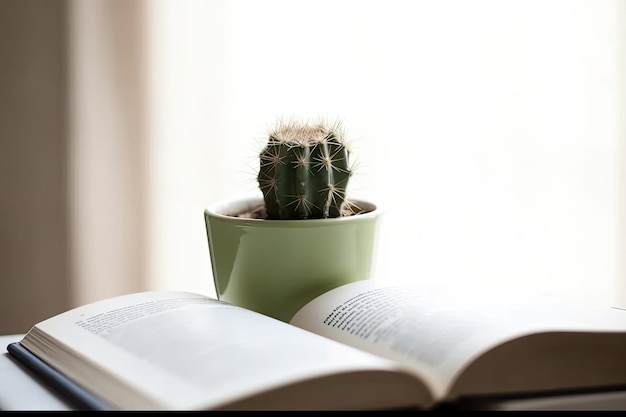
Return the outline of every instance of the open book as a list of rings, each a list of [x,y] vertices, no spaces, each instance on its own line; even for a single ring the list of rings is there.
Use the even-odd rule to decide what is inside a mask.
[[[79,307],[38,323],[20,341],[7,346],[8,351],[25,364],[82,400],[85,407],[97,409],[158,410],[280,409],[426,409],[465,398],[626,387],[626,310],[566,303],[552,297],[517,297],[513,295],[449,290],[438,287],[400,287],[369,280],[345,285],[317,297],[296,313],[290,324],[195,293],[151,291],[120,296]]]

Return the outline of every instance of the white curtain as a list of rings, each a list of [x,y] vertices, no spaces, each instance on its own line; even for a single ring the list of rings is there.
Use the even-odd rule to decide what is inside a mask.
[[[142,164],[145,193],[138,218],[142,255],[137,257],[144,287],[185,289],[214,295],[203,210],[210,202],[256,192],[255,172],[257,151],[267,129],[279,116],[340,117],[352,142],[358,168],[348,193],[380,204],[387,213],[381,232],[377,272],[380,279],[397,282],[430,281],[506,286],[523,291],[564,294],[592,302],[626,305],[626,222],[626,146],[626,83],[626,3],[622,0],[467,1],[339,0],[292,1],[284,0],[152,0],[141,3],[145,59],[139,81],[143,98],[143,152],[135,155]],[[89,276],[89,265],[83,265],[83,276]]]
[[[147,173],[150,139],[146,133],[147,93],[144,80],[148,69],[146,46],[150,41],[145,33],[147,25],[147,2],[122,0],[69,0],[68,41],[69,127],[69,185],[71,230],[70,237],[73,290],[73,304],[78,305],[106,297],[140,290],[150,285],[147,267],[149,257],[147,247]]]

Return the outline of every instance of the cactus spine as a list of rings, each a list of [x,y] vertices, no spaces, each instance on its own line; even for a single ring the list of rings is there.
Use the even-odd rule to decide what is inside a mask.
[[[344,215],[350,205],[346,199],[346,190],[352,171],[349,165],[349,151],[339,122],[329,125],[323,122],[311,124],[294,121],[280,121],[275,129],[269,133],[267,144],[260,154],[260,165],[257,180],[263,195],[268,219],[307,219],[332,218]]]

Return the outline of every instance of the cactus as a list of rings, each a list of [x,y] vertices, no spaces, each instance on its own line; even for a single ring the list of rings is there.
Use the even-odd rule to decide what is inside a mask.
[[[329,124],[322,122],[311,124],[295,121],[279,121],[277,127],[269,133],[267,144],[260,153],[260,165],[257,178],[259,187],[263,194],[268,219],[313,219],[338,217],[350,213],[351,205],[346,199],[346,189],[353,170],[349,165],[349,151],[340,122]]]

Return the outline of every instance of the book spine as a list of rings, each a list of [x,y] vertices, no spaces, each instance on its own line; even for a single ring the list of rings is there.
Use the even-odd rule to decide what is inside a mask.
[[[82,387],[51,366],[47,364],[18,342],[12,342],[7,347],[7,351],[16,359],[55,390],[65,397],[71,402],[76,405],[79,410],[87,410],[108,411],[115,409],[102,399]]]

